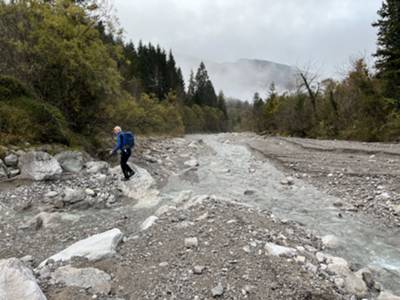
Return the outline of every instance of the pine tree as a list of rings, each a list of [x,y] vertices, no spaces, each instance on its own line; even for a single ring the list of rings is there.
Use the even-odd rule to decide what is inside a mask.
[[[200,106],[205,105],[212,107],[217,107],[217,97],[212,83],[209,77],[204,63],[201,62],[196,74],[195,78],[196,86],[196,90],[193,99],[194,103],[200,105]]]
[[[400,0],[384,0],[381,8],[378,12],[379,20],[372,25],[378,28],[378,48],[375,56],[377,57],[376,66],[380,78],[384,80],[385,84],[385,91],[387,96],[396,99],[397,107],[400,108]]]

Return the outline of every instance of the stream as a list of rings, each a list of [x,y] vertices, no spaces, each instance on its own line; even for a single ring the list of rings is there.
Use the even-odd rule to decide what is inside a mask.
[[[198,156],[199,166],[194,176],[178,175],[171,177],[162,192],[172,193],[184,190],[192,190],[198,194],[212,194],[245,202],[269,210],[276,216],[282,219],[292,220],[303,224],[305,228],[320,236],[335,235],[339,240],[338,247],[327,252],[344,258],[359,268],[368,266],[378,273],[378,280],[384,288],[400,295],[400,231],[388,229],[369,216],[359,213],[344,212],[333,205],[341,200],[321,192],[311,185],[304,182],[300,179],[295,179],[292,186],[282,185],[281,181],[285,179],[286,175],[275,167],[270,161],[241,144],[233,136],[225,135],[194,135],[186,138],[195,140],[202,139],[210,150]]]

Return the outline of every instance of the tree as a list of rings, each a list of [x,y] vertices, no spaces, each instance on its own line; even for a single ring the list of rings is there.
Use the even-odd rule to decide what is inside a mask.
[[[205,105],[213,107],[217,107],[217,97],[212,83],[208,75],[205,64],[201,62],[196,74],[195,79],[196,85],[196,89],[193,98],[193,102],[201,106]]]
[[[384,0],[381,9],[378,11],[379,19],[372,25],[378,28],[378,48],[375,56],[377,57],[376,66],[379,78],[384,79],[385,92],[387,96],[396,99],[397,107],[400,110],[400,2],[397,0]]]
[[[218,103],[217,107],[222,111],[225,118],[226,120],[228,117],[228,115],[227,110],[225,97],[223,91],[221,90],[218,95]]]

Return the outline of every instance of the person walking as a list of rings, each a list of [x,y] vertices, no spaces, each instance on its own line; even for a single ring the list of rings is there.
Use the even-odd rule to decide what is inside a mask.
[[[119,150],[121,155],[120,158],[120,164],[125,180],[129,180],[135,173],[128,164],[128,161],[131,155],[132,149],[134,146],[134,135],[130,132],[123,132],[120,126],[116,126],[113,130],[113,132],[116,137],[116,145],[113,150],[110,151],[110,155],[114,155]]]

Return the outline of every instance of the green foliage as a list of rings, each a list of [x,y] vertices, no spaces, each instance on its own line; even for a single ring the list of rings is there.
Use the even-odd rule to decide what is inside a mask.
[[[1,141],[6,143],[21,144],[25,142],[38,143],[55,143],[70,144],[71,140],[71,134],[68,129],[67,122],[60,111],[56,107],[35,99],[24,97],[0,102],[0,137]]]
[[[380,87],[380,82],[370,74],[363,60],[357,60],[345,79],[339,82],[329,79],[324,81],[320,84],[322,92],[315,95],[315,113],[313,104],[309,99],[309,93],[299,92],[288,95],[278,95],[274,92],[264,101],[256,94],[254,98],[252,113],[250,117],[253,122],[252,128],[256,131],[304,137],[349,139],[367,141],[380,141],[392,138],[399,133],[398,126],[398,117],[396,113],[389,114],[394,110],[395,103],[385,98]]]
[[[19,81],[14,78],[7,76],[0,76],[0,101],[6,99],[11,99],[17,97],[25,96],[29,96],[30,95],[25,86]]]
[[[126,44],[110,25],[102,22],[96,11],[102,9],[82,1],[59,0],[51,1],[24,0],[8,1],[0,0],[0,106],[1,143],[18,143],[22,141],[83,145],[87,149],[96,150],[109,136],[110,128],[118,124],[140,134],[160,134],[179,135],[185,132],[217,131],[226,129],[227,117],[223,93],[218,100],[204,67],[201,74],[207,75],[198,77],[202,89],[196,90],[200,106],[186,107],[187,100],[193,96],[186,96],[182,72],[176,64],[172,51],[168,54],[158,46],[139,44],[137,48],[131,43]]]

